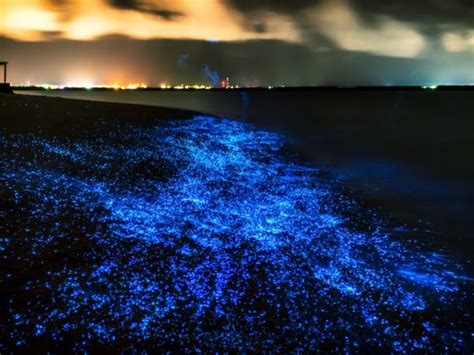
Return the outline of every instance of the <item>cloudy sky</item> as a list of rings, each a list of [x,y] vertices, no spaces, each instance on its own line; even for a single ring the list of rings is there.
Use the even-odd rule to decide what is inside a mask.
[[[15,83],[33,83],[84,84],[144,82],[149,85],[189,83],[209,83],[217,77],[230,77],[232,82],[242,85],[352,85],[461,84],[474,83],[474,4],[471,0],[162,0],[0,0],[0,60],[11,61],[10,80]]]

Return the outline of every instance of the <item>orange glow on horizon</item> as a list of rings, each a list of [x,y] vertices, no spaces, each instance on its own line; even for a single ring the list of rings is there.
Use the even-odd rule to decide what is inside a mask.
[[[171,85],[164,83],[150,86],[144,83],[135,83],[121,84],[117,83],[109,84],[89,84],[84,82],[83,84],[74,83],[60,84],[49,84],[47,83],[37,84],[28,83],[16,84],[12,85],[15,87],[26,87],[41,88],[47,90],[79,89],[107,89],[116,91],[133,90],[137,90],[151,88],[158,88],[164,90],[174,89],[175,90],[209,90],[215,88],[214,86],[202,84],[202,83],[185,84]],[[238,85],[229,85],[219,88],[228,89],[237,89],[242,88]],[[269,89],[274,88],[270,86]]]

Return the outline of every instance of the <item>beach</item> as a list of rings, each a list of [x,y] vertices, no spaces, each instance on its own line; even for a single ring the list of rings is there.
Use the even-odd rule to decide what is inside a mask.
[[[123,105],[119,103],[93,102],[88,102],[58,98],[50,98],[4,94],[0,94],[2,102],[2,128],[10,132],[33,132],[37,129],[53,134],[57,134],[72,127],[81,128],[76,126],[81,123],[86,125],[91,123],[90,114],[95,118],[100,117],[107,119],[130,120],[145,124],[152,123],[155,119],[174,117],[178,119],[192,117],[193,113],[190,111],[166,108],[160,108],[142,105]]]
[[[1,145],[1,224],[4,231],[0,237],[0,286],[2,351],[61,351],[114,350],[175,351],[309,351],[329,349],[337,351],[470,351],[472,346],[470,330],[473,285],[469,257],[458,250],[463,238],[445,247],[449,236],[437,240],[438,232],[415,215],[391,214],[388,207],[382,208],[385,194],[370,198],[358,179],[328,162],[341,154],[339,149],[319,166],[282,134],[283,130],[244,120],[235,120],[182,109],[4,94],[0,96]],[[321,151],[329,152],[329,141],[321,143]],[[368,166],[358,172],[367,177]],[[454,225],[452,230],[463,229],[463,225]],[[361,135],[352,142],[361,142]]]

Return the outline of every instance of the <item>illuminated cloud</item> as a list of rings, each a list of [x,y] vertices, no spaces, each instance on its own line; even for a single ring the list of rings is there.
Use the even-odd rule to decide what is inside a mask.
[[[0,33],[8,36],[22,40],[37,40],[42,38],[42,33],[52,31],[58,31],[60,28],[56,14],[42,7],[39,1],[31,0],[7,0],[2,2],[3,10],[3,15],[0,19],[1,30]]]
[[[360,51],[385,56],[410,58],[419,55],[425,48],[426,43],[424,37],[411,26],[406,23],[384,16],[379,17],[377,23],[372,26],[366,25],[345,0],[337,0],[332,2],[328,2],[314,7],[308,11],[308,15],[316,28],[337,44],[340,48],[351,51]]]
[[[288,41],[300,41],[299,29],[284,15],[264,17],[268,31],[258,32],[243,27],[243,14],[220,1],[207,1],[205,7],[201,1],[188,1],[184,0],[139,2],[135,1],[77,0],[64,3],[50,0],[4,0],[4,21],[0,33],[13,39],[33,41],[48,39],[44,31],[61,31],[64,38],[78,40],[93,40],[99,37],[109,35],[123,35],[138,39],[205,39],[214,38],[224,41],[259,39],[276,39]]]
[[[451,52],[461,52],[465,51],[470,52],[474,52],[474,30],[469,30],[471,31],[466,31],[448,32],[442,35],[441,42],[446,51]]]
[[[164,19],[170,20],[183,15],[183,13],[175,11],[168,9],[169,4],[167,0],[162,1],[158,4],[151,0],[107,0],[111,5],[120,9],[124,9],[137,11],[158,16]]]

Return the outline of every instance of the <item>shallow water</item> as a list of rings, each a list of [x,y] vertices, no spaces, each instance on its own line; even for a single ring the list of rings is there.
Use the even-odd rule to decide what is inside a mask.
[[[428,242],[419,225],[404,223],[366,205],[357,190],[351,188],[337,171],[314,168],[295,154],[283,136],[230,120],[203,116],[188,120],[158,122],[148,128],[131,123],[97,120],[91,128],[78,132],[75,138],[35,134],[1,135],[2,202],[5,207],[0,218],[6,232],[1,239],[2,255],[0,281],[3,310],[0,325],[4,336],[0,345],[6,349],[50,348],[50,339],[57,349],[172,349],[176,350],[303,351],[331,349],[337,351],[463,351],[471,346],[472,279],[460,259]]]
[[[474,239],[474,165],[469,163],[469,155],[474,149],[474,121],[471,116],[474,111],[473,93],[460,91],[424,91],[420,92],[400,91],[310,91],[300,90],[272,91],[129,91],[125,92],[95,91],[40,91],[27,93],[93,100],[131,103],[182,108],[233,118],[256,125],[270,131],[279,132],[292,142],[294,149],[316,168],[331,171],[338,176],[339,182],[357,190],[373,208],[383,208],[385,212],[405,222],[422,222],[425,230],[431,231],[440,247],[444,247],[473,261]]]

